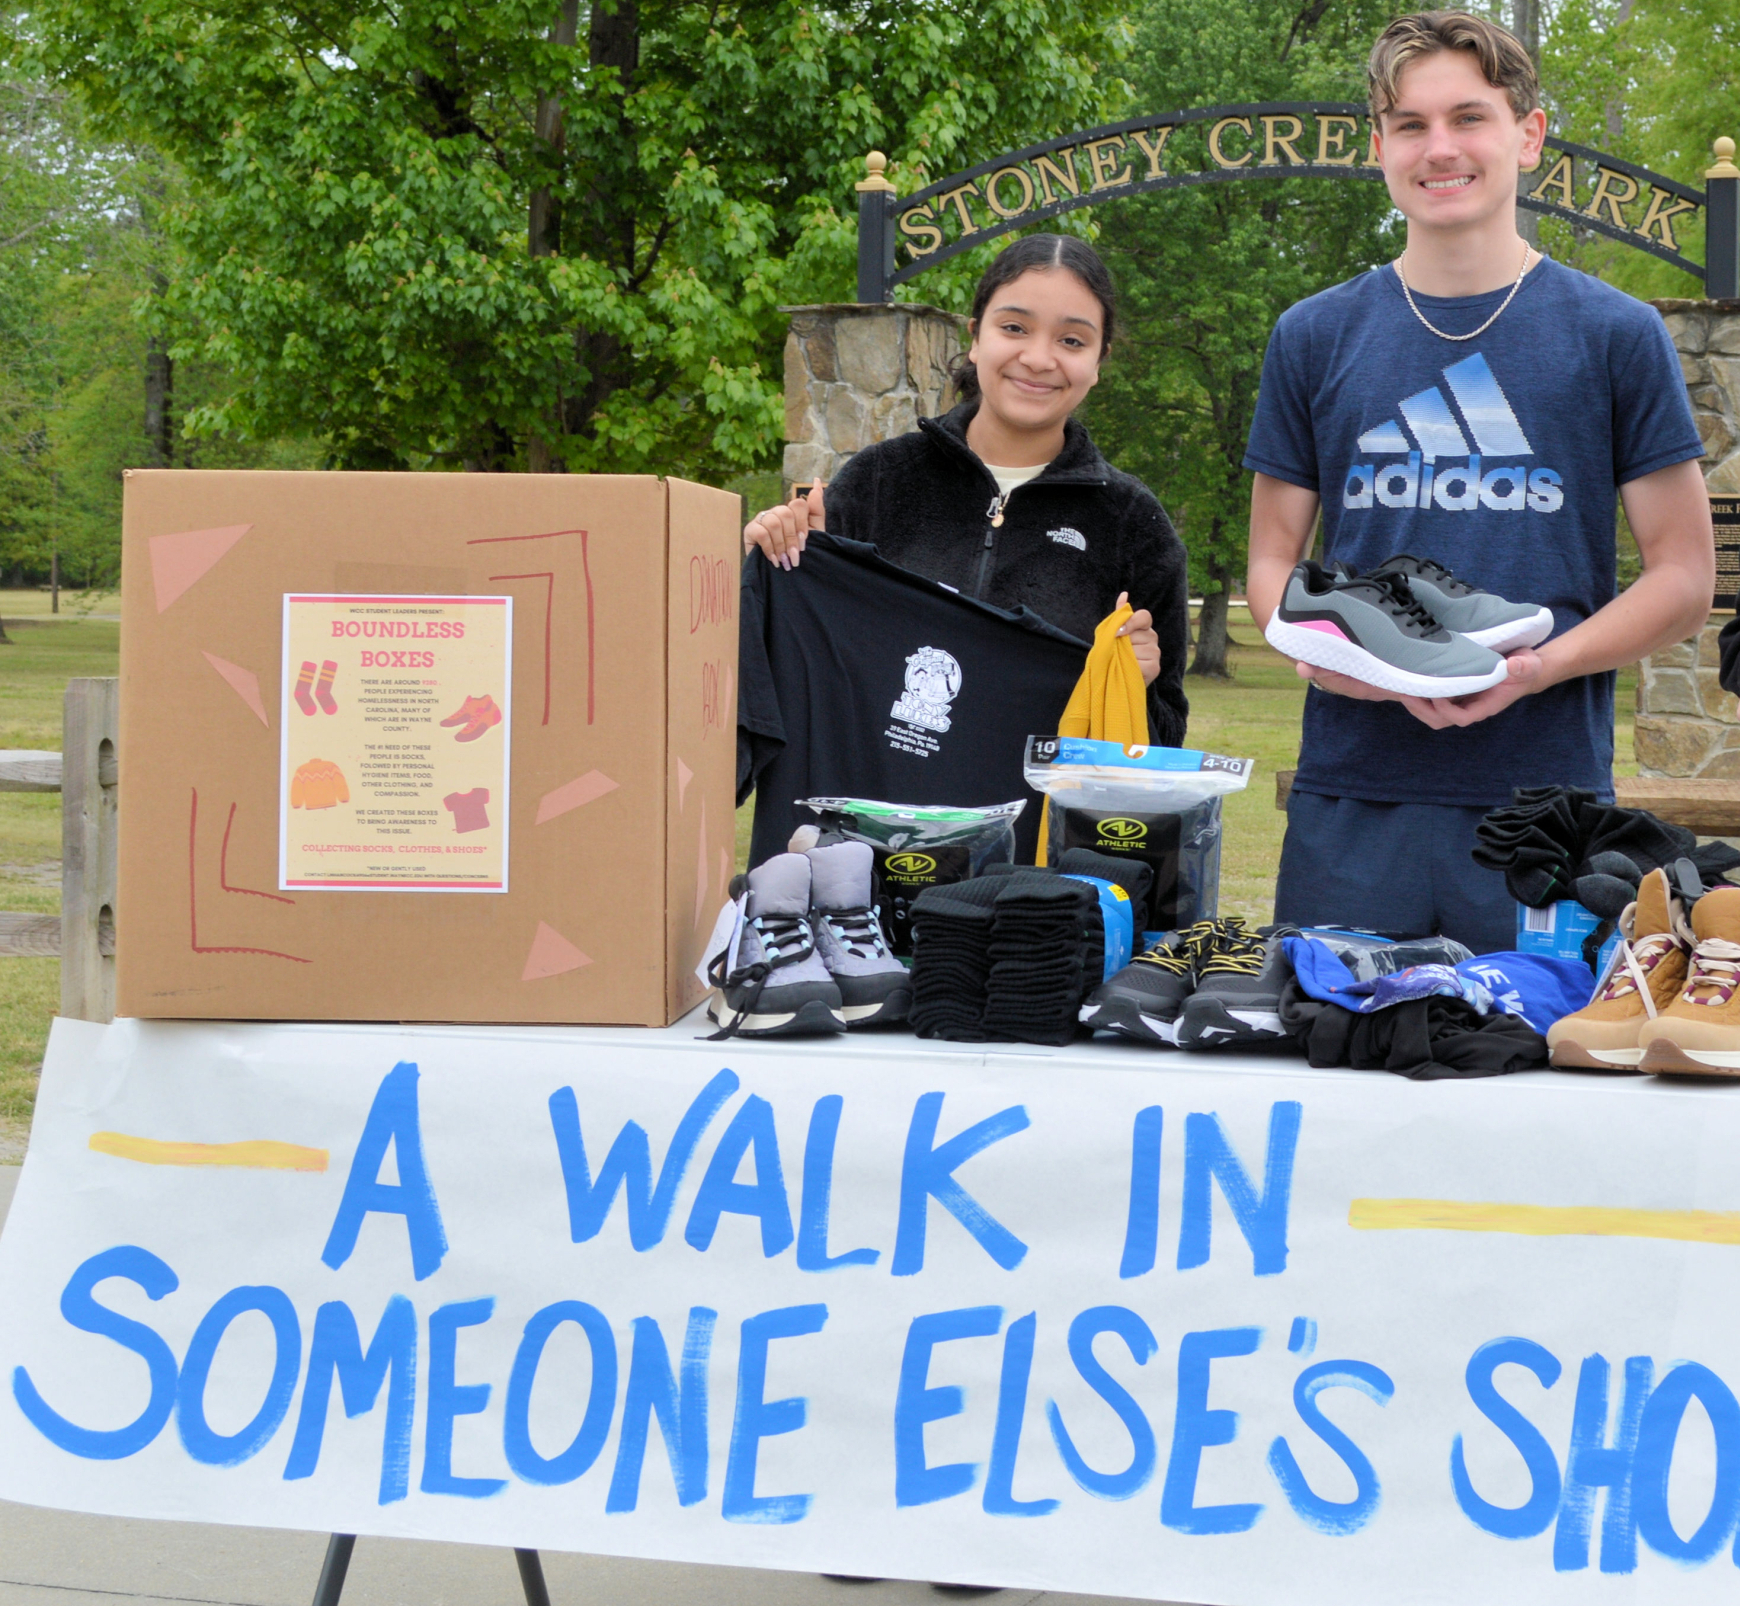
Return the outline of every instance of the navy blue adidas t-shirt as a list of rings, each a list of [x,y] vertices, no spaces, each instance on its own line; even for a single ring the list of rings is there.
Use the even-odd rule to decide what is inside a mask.
[[[1675,351],[1656,310],[1580,272],[1542,260],[1492,327],[1470,341],[1449,341],[1429,332],[1410,310],[1393,267],[1385,266],[1295,305],[1280,318],[1268,347],[1245,467],[1319,492],[1326,558],[1365,570],[1400,552],[1435,559],[1483,590],[1552,608],[1557,635],[1591,615],[1615,596],[1617,490],[1628,481],[1703,454]],[[1559,684],[1471,727],[1432,731],[1395,703],[1370,703],[1309,690],[1296,789],[1359,800],[1488,805],[1506,803],[1516,786],[1558,784],[1592,787],[1611,798],[1614,676],[1610,672]],[[1475,330],[1503,303],[1509,287],[1465,300],[1414,295],[1425,318],[1452,335]]]

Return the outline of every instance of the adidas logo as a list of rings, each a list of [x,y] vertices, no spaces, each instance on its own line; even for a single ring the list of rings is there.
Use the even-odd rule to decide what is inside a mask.
[[[1507,460],[1534,455],[1533,448],[1485,358],[1479,352],[1442,370],[1445,387],[1433,386],[1401,400],[1398,415],[1358,436],[1358,452],[1407,454],[1405,463],[1351,465],[1344,487],[1344,507],[1352,511],[1379,505],[1396,509],[1437,507],[1449,513],[1483,507],[1496,511],[1532,510],[1550,514],[1563,505],[1562,476],[1548,467],[1530,469]],[[1483,459],[1497,459],[1497,466],[1483,467]]]
[[[1082,533],[1072,527],[1064,527],[1048,531],[1048,538],[1054,542],[1085,552],[1087,543]]]

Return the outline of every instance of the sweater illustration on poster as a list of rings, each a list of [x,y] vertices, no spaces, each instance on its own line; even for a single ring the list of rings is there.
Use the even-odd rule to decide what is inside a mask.
[[[330,808],[350,800],[348,785],[340,767],[328,760],[314,757],[298,767],[292,779],[290,794],[290,807],[314,810]]]
[[[891,707],[890,718],[906,723],[891,726],[886,734],[891,744],[901,750],[921,754],[938,751],[938,743],[924,732],[946,734],[951,728],[951,708],[962,687],[962,670],[958,661],[952,654],[932,646],[923,646],[905,659],[904,691]]]

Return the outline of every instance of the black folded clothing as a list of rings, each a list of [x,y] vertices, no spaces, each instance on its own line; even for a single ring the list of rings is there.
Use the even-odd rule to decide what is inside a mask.
[[[1519,1016],[1497,1013],[1483,1016],[1465,1000],[1438,996],[1411,1000],[1365,1014],[1310,998],[1293,980],[1282,991],[1279,1008],[1280,1021],[1305,1049],[1310,1065],[1382,1070],[1413,1079],[1462,1079],[1509,1074],[1547,1064],[1548,1042]]]

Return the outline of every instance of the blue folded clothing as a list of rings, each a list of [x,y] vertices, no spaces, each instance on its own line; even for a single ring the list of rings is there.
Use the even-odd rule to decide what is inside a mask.
[[[1408,1000],[1433,996],[1460,998],[1483,1015],[1500,1012],[1518,1016],[1540,1033],[1559,1019],[1583,1007],[1592,995],[1594,980],[1587,966],[1578,962],[1515,952],[1490,953],[1454,965],[1424,964],[1361,981],[1326,942],[1307,935],[1285,939],[1285,950],[1302,990],[1310,997],[1359,1013],[1370,1013]]]

